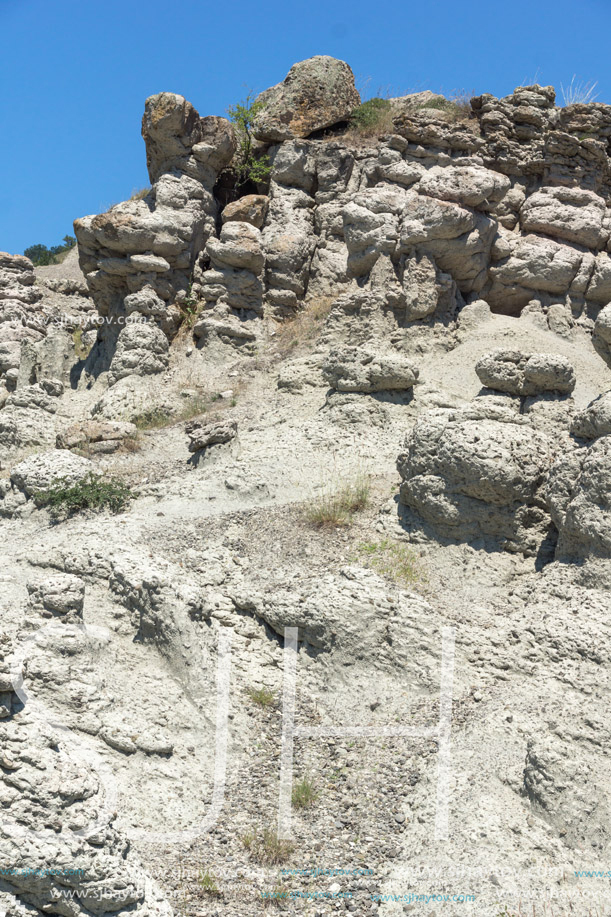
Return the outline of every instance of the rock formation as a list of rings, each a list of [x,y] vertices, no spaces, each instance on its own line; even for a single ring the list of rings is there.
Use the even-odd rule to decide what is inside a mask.
[[[594,881],[580,870],[607,870],[611,848],[608,682],[611,653],[611,107],[597,103],[557,107],[552,87],[522,86],[502,100],[486,94],[463,104],[427,91],[381,102],[379,123],[364,129],[351,67],[323,55],[294,65],[284,81],[261,94],[252,152],[270,166],[268,179],[242,181],[237,130],[222,116],[201,117],[184,97],[165,92],[147,99],[142,127],[151,190],[74,224],[79,246],[62,264],[36,269],[22,256],[0,254],[0,858],[0,910],[13,917],[106,915],[252,917],[289,888],[302,897],[286,911],[393,915],[421,903],[433,914],[504,914],[527,913],[604,913],[607,901],[588,900]],[[277,839],[279,780],[292,744],[292,848]],[[457,874],[470,903],[436,900]],[[302,874],[312,864],[349,870],[334,877]],[[40,495],[51,488],[67,514],[50,513]]]

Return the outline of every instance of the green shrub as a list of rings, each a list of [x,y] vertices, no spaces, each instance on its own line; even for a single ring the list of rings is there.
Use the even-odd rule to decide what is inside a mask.
[[[92,473],[78,483],[61,482],[49,489],[38,492],[35,496],[35,503],[42,508],[48,508],[54,518],[64,518],[89,508],[97,512],[107,510],[112,513],[119,513],[126,509],[129,503],[136,495],[124,481],[116,478],[107,478]]]
[[[389,124],[391,112],[391,104],[389,100],[378,97],[375,97],[366,101],[353,111],[350,120],[351,125],[358,130],[364,132],[375,131],[382,132],[389,129]]]
[[[275,705],[275,695],[268,687],[264,686],[260,688],[249,687],[246,691],[247,694],[252,701],[262,707],[266,708]]]
[[[271,170],[271,166],[267,155],[260,156],[256,155],[253,149],[254,137],[253,132],[257,118],[265,107],[265,103],[253,101],[253,93],[249,92],[244,100],[227,109],[228,118],[234,125],[238,143],[237,151],[232,164],[232,168],[236,175],[235,190],[250,181],[257,184],[268,180]]]

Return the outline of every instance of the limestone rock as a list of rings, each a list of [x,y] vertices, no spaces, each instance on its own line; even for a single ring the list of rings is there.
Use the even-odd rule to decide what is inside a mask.
[[[594,249],[600,248],[608,239],[608,231],[603,229],[603,221],[606,211],[605,200],[593,192],[576,188],[552,187],[545,187],[528,197],[521,210],[521,223],[523,232],[539,232]]]
[[[608,558],[611,553],[611,435],[603,435],[590,445],[558,458],[551,468],[547,493],[551,515],[559,533],[557,556],[581,559],[591,556]]]
[[[257,139],[269,142],[283,141],[297,137],[306,137],[315,131],[331,126],[339,122],[348,120],[352,112],[360,103],[360,97],[354,85],[354,75],[347,63],[327,56],[315,56],[292,66],[284,81],[260,94],[256,100],[264,103],[265,107],[258,117],[255,132]]]
[[[202,424],[201,420],[197,420],[188,424],[186,429],[189,439],[189,451],[195,453],[212,445],[221,444],[229,442],[237,436],[237,422],[228,420]]]
[[[525,354],[515,351],[496,350],[480,359],[476,365],[475,369],[480,380],[484,386],[499,391],[524,397],[549,392],[555,392],[559,394],[570,394],[575,387],[575,371],[567,359],[557,354]]]
[[[266,195],[250,194],[242,197],[237,200],[226,205],[222,212],[222,219],[223,223],[233,221],[250,223],[258,229],[262,228],[268,209],[269,199]]]
[[[56,444],[58,449],[65,449],[84,448],[95,454],[115,452],[119,448],[124,440],[135,435],[137,431],[136,426],[132,423],[112,421],[105,422],[101,421],[90,420],[73,424],[58,434]]]
[[[60,484],[72,485],[82,480],[92,473],[95,467],[91,461],[83,457],[75,455],[69,452],[56,450],[37,454],[31,456],[20,463],[13,469],[10,476],[11,482],[29,496],[33,496],[39,492],[47,490]]]
[[[571,425],[571,433],[578,437],[589,440],[593,440],[611,433],[611,390],[595,398],[586,408],[575,415]]]
[[[550,519],[545,506],[543,487],[553,451],[548,437],[516,419],[476,419],[467,413],[438,410],[429,412],[418,419],[406,442],[397,464],[403,482],[400,489],[400,500],[444,537],[469,541],[479,538],[488,538],[505,550],[536,555],[550,528]]]
[[[340,392],[362,392],[367,393],[385,391],[404,391],[412,388],[418,377],[419,371],[409,360],[397,353],[378,354],[373,351],[360,348],[346,348],[331,351],[323,364],[323,377],[333,388]]]
[[[157,326],[149,322],[129,322],[119,334],[116,350],[109,371],[109,384],[114,385],[117,381],[130,375],[144,376],[162,372],[167,368],[169,361],[169,347],[167,338]]]
[[[54,614],[65,615],[74,613],[82,618],[85,592],[85,584],[80,577],[66,573],[60,573],[39,583],[28,583],[28,590],[31,604]]]

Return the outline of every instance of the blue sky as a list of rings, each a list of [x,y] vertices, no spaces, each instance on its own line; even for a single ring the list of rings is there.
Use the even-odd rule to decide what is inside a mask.
[[[32,243],[57,244],[72,228],[73,218],[102,210],[148,184],[140,122],[146,96],[163,90],[181,93],[203,114],[222,114],[250,88],[258,91],[283,79],[292,63],[319,53],[344,58],[353,68],[362,95],[397,94],[428,88],[448,94],[455,90],[506,95],[523,83],[569,84],[574,73],[581,80],[598,81],[598,101],[611,102],[611,57],[607,48],[611,24],[611,0],[445,0],[387,0],[383,1],[259,0],[208,3],[204,0],[58,0],[0,0],[0,250],[19,252]]]

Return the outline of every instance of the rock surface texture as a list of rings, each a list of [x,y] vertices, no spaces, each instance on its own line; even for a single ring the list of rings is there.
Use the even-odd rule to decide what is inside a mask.
[[[78,246],[62,263],[34,269],[24,256],[0,254],[0,911],[10,917],[174,917],[265,917],[271,910],[305,917],[565,915],[607,915],[611,830],[611,715],[611,108],[598,103],[557,107],[552,87],[523,86],[502,100],[485,94],[463,105],[427,91],[382,103],[379,124],[364,127],[351,69],[344,62],[320,56],[295,65],[283,82],[262,94],[254,153],[270,166],[268,180],[240,182],[236,131],[224,117],[201,117],[184,97],[164,92],[147,99],[142,127],[152,188],[104,213],[75,221]],[[51,488],[63,514],[38,496]],[[276,828],[289,814],[290,842]]]

